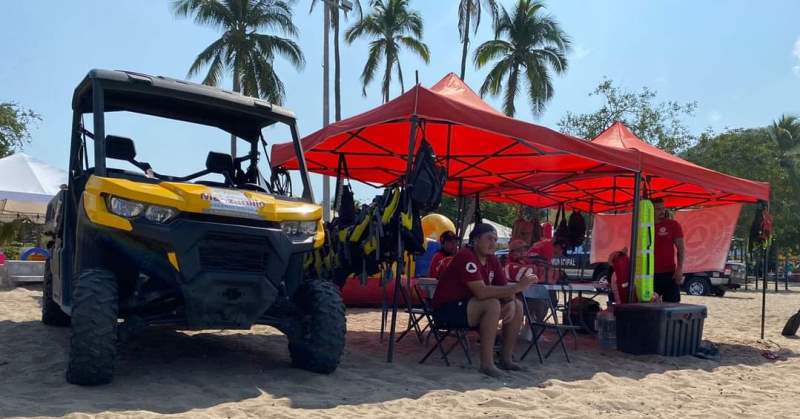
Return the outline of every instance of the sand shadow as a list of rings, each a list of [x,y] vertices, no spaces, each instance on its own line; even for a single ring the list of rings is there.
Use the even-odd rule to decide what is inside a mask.
[[[558,351],[541,365],[533,354],[523,361],[529,372],[509,374],[504,380],[478,378],[475,366],[467,366],[463,354],[453,353],[451,368],[433,357],[424,365],[417,364],[428,348],[411,336],[398,345],[394,364],[385,364],[386,346],[380,343],[378,332],[350,331],[344,362],[334,374],[327,376],[291,369],[285,338],[268,328],[260,328],[257,333],[221,332],[185,333],[162,329],[151,329],[120,347],[115,381],[110,385],[88,388],[69,385],[64,381],[69,333],[68,328],[47,327],[38,322],[0,321],[0,334],[5,342],[0,348],[0,411],[3,415],[59,416],[77,413],[142,410],[166,414],[173,414],[256,398],[266,394],[277,402],[301,409],[319,409],[420,397],[433,390],[465,391],[483,389],[544,387],[551,380],[573,381],[590,379],[601,372],[614,376],[640,379],[647,375],[686,369],[712,371],[720,366],[737,365],[757,365],[774,362],[763,358],[759,348],[743,345],[718,344],[723,360],[716,362],[690,357],[631,356],[615,351],[601,351],[591,337],[579,335],[577,351],[568,339],[572,363],[568,364]],[[795,353],[784,353],[785,357],[795,357]],[[473,342],[473,354],[478,346]]]

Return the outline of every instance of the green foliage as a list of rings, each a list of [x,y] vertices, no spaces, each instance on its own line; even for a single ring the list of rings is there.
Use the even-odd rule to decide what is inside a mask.
[[[298,28],[293,24],[290,2],[275,0],[175,0],[172,5],[174,15],[181,17],[192,17],[197,24],[215,27],[222,30],[223,34],[198,55],[188,72],[189,77],[196,75],[204,68],[208,68],[203,84],[217,86],[227,70],[233,73],[233,90],[249,96],[264,98],[274,104],[282,104],[285,98],[285,88],[274,67],[274,60],[277,55],[287,59],[298,71],[304,67],[305,59],[299,45],[291,39],[298,36]],[[275,30],[291,38],[286,38],[270,34],[263,34],[256,32],[264,29]]]
[[[527,94],[535,117],[544,111],[546,103],[552,98],[554,92],[551,80],[551,71],[561,75],[567,71],[567,60],[566,55],[570,49],[571,41],[555,19],[544,12],[544,5],[540,2],[528,0],[518,0],[511,14],[501,5],[499,16],[494,24],[495,39],[483,43],[475,50],[474,63],[479,69],[494,61],[494,63],[480,89],[481,95],[497,96],[505,90],[503,109],[508,116],[515,116],[515,102],[523,83],[527,85]]]
[[[770,135],[769,128],[731,130],[717,135],[703,134],[696,145],[684,154],[688,160],[705,167],[732,175],[754,180],[769,182],[772,190],[772,198],[770,202],[770,211],[774,218],[775,244],[783,252],[789,251],[796,254],[800,248],[800,223],[798,219],[800,212],[800,197],[793,185],[796,180],[781,164],[782,153],[780,148]],[[751,205],[743,209],[736,232],[737,237],[749,237],[749,229],[755,214],[755,206]]]
[[[655,102],[657,92],[644,86],[639,92],[624,90],[609,79],[603,79],[594,91],[588,96],[599,96],[605,101],[600,109],[592,113],[576,114],[570,112],[558,122],[558,126],[561,131],[583,139],[593,139],[616,121],[621,121],[626,125],[640,138],[664,150],[673,153],[684,150],[693,143],[694,139],[682,118],[693,116],[697,105],[695,101],[682,104],[675,101]]]
[[[395,70],[403,92],[404,84],[402,69],[399,59],[399,55],[402,48],[406,48],[419,57],[427,64],[430,60],[430,51],[427,45],[422,42],[423,34],[423,18],[417,11],[409,10],[409,0],[375,0],[371,2],[372,11],[346,31],[345,39],[349,44],[362,37],[371,39],[367,61],[361,74],[362,86],[362,94],[366,97],[366,88],[374,79],[382,60],[385,64],[382,86],[383,103],[390,101],[390,88]]]
[[[31,110],[23,108],[17,104],[12,102],[0,103],[0,158],[10,155],[21,148],[30,141],[30,130],[33,123],[42,120],[40,116]]]

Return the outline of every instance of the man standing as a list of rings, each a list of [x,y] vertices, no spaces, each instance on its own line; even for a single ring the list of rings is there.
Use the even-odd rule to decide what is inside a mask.
[[[659,199],[653,199],[656,222],[655,226],[654,291],[663,298],[663,302],[680,302],[680,288],[683,283],[683,269],[685,254],[685,249],[682,229],[679,223],[668,218],[663,200]],[[677,262],[676,259],[676,248],[677,250]]]

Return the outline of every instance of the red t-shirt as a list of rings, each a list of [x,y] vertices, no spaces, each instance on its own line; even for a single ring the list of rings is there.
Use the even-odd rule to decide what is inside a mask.
[[[628,286],[630,279],[630,258],[626,255],[620,255],[615,258],[612,265],[614,275],[616,276],[616,288],[622,301],[616,302],[619,304],[624,304],[628,302]]]
[[[434,255],[431,260],[429,272],[429,277],[434,278],[438,278],[442,267],[442,263],[443,259],[447,256],[443,251],[437,251]]]
[[[533,244],[526,255],[531,256],[535,256],[537,255],[543,257],[550,264],[554,256],[554,248],[552,240],[542,240]]]
[[[676,271],[676,253],[674,243],[675,239],[683,238],[683,232],[679,223],[673,220],[667,219],[655,224],[654,263],[654,273],[668,273]]]
[[[487,257],[486,264],[482,265],[474,251],[470,247],[466,247],[460,251],[440,273],[439,281],[433,299],[433,308],[436,309],[452,302],[466,300],[474,296],[467,285],[469,282],[481,280],[487,285],[503,286],[508,283],[505,273],[496,257],[492,255]]]
[[[535,270],[533,266],[526,264],[522,264],[514,262],[509,262],[504,268],[504,270],[506,277],[509,282],[518,282],[524,277],[529,274],[535,274]]]

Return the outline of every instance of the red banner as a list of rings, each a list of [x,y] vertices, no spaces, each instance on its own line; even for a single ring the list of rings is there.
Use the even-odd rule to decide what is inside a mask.
[[[730,205],[691,210],[678,211],[675,215],[675,219],[683,229],[686,248],[686,257],[683,272],[722,271],[724,268],[733,235],[741,208],[739,204]],[[591,244],[591,263],[606,262],[611,252],[630,247],[631,214],[597,214],[594,219]]]

